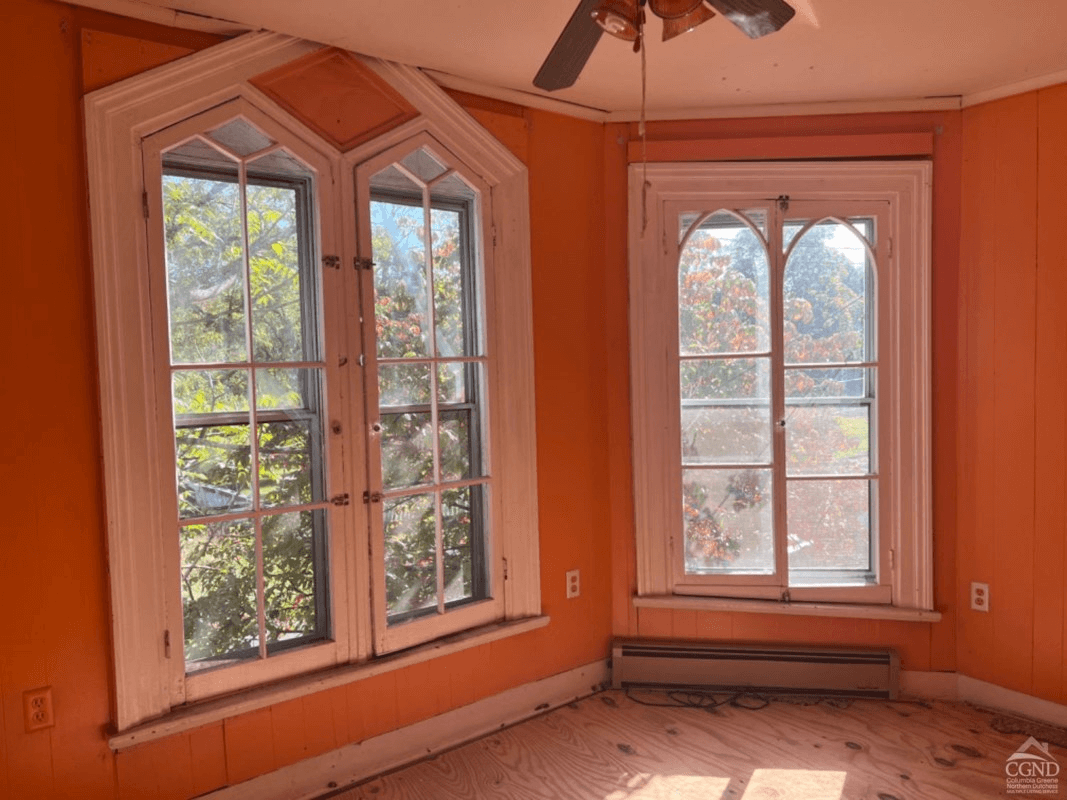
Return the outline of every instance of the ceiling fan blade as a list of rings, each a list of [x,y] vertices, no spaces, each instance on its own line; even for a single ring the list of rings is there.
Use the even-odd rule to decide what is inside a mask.
[[[592,17],[592,13],[601,0],[580,0],[578,6],[563,30],[533,81],[534,86],[546,91],[552,91],[569,87],[574,84],[592,53],[603,32],[603,30]]]
[[[779,30],[795,16],[795,10],[783,0],[707,0],[708,3],[750,38],[757,39]]]

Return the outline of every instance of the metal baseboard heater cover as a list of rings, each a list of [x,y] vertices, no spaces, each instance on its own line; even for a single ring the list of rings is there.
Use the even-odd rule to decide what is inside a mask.
[[[613,688],[649,688],[673,690],[756,691],[787,694],[896,699],[899,685],[899,659],[892,650],[861,650],[815,647],[788,647],[676,641],[623,639],[614,641],[612,652]]]

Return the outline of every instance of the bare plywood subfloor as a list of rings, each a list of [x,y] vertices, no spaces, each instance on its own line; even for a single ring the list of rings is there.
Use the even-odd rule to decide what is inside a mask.
[[[331,796],[332,800],[631,800],[929,800],[1009,797],[1005,777],[1005,760],[1026,742],[1026,734],[997,732],[990,725],[994,715],[960,704],[937,702],[922,704],[873,701],[808,704],[775,701],[757,711],[725,705],[716,709],[647,707],[614,690],[573,704]],[[1067,751],[1053,743],[1049,752],[1067,766]],[[656,703],[667,700],[661,692],[634,695]],[[1067,777],[1061,789],[1067,795]]]

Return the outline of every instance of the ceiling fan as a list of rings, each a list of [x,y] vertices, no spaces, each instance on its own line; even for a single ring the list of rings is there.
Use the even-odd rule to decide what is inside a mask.
[[[720,13],[750,38],[759,38],[782,28],[797,12],[784,0],[581,0],[533,81],[536,87],[546,91],[553,91],[573,85],[604,31],[634,44],[635,53],[640,49],[644,10],[646,2],[652,12],[663,20],[663,40],[667,41],[696,27]]]

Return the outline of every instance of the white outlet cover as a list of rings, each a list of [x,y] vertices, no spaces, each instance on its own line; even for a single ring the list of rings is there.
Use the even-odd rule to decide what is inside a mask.
[[[989,584],[978,582],[971,582],[971,599],[970,606],[972,610],[988,613],[990,602],[990,595]]]
[[[571,570],[566,573],[566,597],[569,599],[580,596],[580,570]]]

